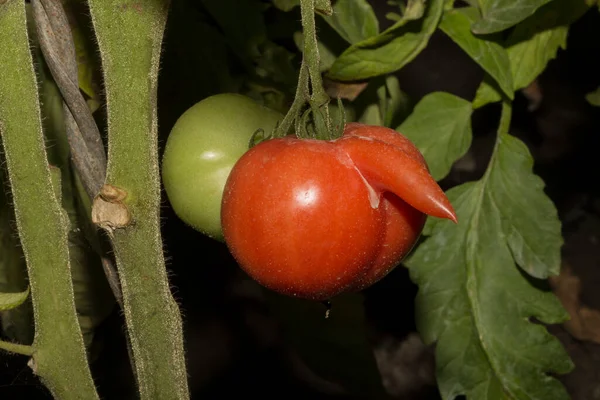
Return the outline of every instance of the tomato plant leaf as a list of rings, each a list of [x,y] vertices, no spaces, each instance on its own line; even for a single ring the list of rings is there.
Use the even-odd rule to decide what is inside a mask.
[[[556,57],[559,48],[565,48],[569,25],[585,13],[590,7],[586,0],[556,0],[538,9],[531,17],[530,17],[515,27],[504,44],[510,61],[510,70],[512,71],[514,90],[518,90],[528,86],[546,67],[549,61]],[[476,95],[475,108],[491,102],[500,101],[500,97],[490,85],[489,80],[485,78]]]
[[[494,79],[509,98],[513,99],[513,81],[510,70],[510,62],[506,50],[499,44],[494,41],[473,35],[470,29],[471,24],[477,17],[477,10],[474,8],[463,8],[445,12],[440,25],[440,29],[456,43]]]
[[[4,311],[13,309],[25,302],[29,295],[30,290],[29,287],[25,291],[21,292],[11,293],[6,293],[0,292],[0,311]]]
[[[431,0],[427,5],[423,18],[416,20],[402,19],[386,30],[378,35],[354,44],[344,51],[335,62],[328,73],[329,79],[345,81],[365,79],[393,72],[398,70],[411,61],[424,49],[437,26],[443,12],[444,0]]]
[[[513,26],[522,21],[534,13],[537,9],[552,0],[479,0],[480,10],[482,15],[481,19],[473,23],[472,28],[473,32],[479,34],[486,34],[498,32]]]
[[[377,92],[379,100],[379,105],[383,119],[383,125],[387,127],[393,127],[397,126],[397,121],[405,118],[410,111],[410,100],[407,94],[401,90],[398,79],[394,75],[390,75],[385,78],[385,83],[378,88]]]
[[[425,11],[426,0],[408,0],[406,8],[404,11],[403,16],[404,18],[413,19],[420,19],[423,15]]]
[[[379,25],[378,20],[372,8],[366,0],[338,0],[333,7],[333,14],[330,16],[323,16],[323,19],[345,40],[349,43],[353,44],[377,35],[379,32]]]
[[[397,76],[389,75],[384,77],[379,77],[371,80],[367,88],[354,104],[358,107],[360,116],[358,121],[368,125],[379,125],[394,128],[410,113],[412,105],[410,100],[406,93],[401,90]]]
[[[558,340],[547,332],[543,325],[533,322],[532,318],[547,324],[560,323],[569,318],[558,299],[544,287],[545,282],[524,274],[523,270],[540,278],[558,272],[560,247],[562,243],[560,226],[554,206],[543,192],[543,181],[532,173],[532,158],[525,144],[508,133],[511,106],[505,103],[495,150],[483,179],[455,187],[447,193],[458,215],[458,224],[430,218],[424,233],[428,236],[407,261],[412,279],[420,286],[417,298],[417,326],[426,344],[437,342],[436,354],[438,382],[443,399],[452,399],[461,394],[474,399],[527,399],[550,400],[568,399],[567,392],[557,379],[550,377],[548,373],[564,374],[572,370],[572,363]]]
[[[424,97],[416,106],[412,114],[396,129],[408,137],[419,149],[427,161],[431,174],[438,181],[447,175],[453,163],[465,154],[470,146],[472,138],[471,121],[472,106],[470,102],[449,93],[441,92],[434,92]]]
[[[538,9],[534,15],[515,27],[508,38],[506,46],[508,50],[514,82],[514,89],[518,90],[527,86],[543,71],[550,60],[556,57],[557,52],[561,48],[565,49],[568,31],[568,26],[586,12],[590,8],[585,0],[556,0]]]
[[[477,90],[475,97],[473,101],[473,108],[476,109],[484,106],[490,103],[501,101],[501,91],[494,80],[490,76],[486,74],[480,85]]]
[[[410,20],[415,20],[420,19],[423,15],[425,11],[426,0],[390,0],[387,4],[393,5],[397,5],[400,9],[402,15],[392,12],[386,13],[386,18],[395,21],[399,21],[403,19]],[[446,0],[445,8],[447,7],[448,0]]]
[[[369,125],[379,125],[384,126],[383,118],[381,112],[380,105],[376,103],[372,103],[367,106],[358,120],[358,122]]]
[[[598,87],[595,91],[591,92],[586,95],[586,99],[591,105],[595,106],[600,107],[600,87]]]

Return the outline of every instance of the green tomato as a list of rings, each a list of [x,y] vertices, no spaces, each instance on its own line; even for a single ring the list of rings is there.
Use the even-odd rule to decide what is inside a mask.
[[[280,113],[265,107],[245,96],[238,94],[226,93],[212,96],[201,101],[190,108],[180,116],[168,137],[162,162],[162,177],[167,196],[177,216],[193,228],[216,240],[223,241],[220,217],[221,203],[224,186],[233,166],[248,149],[251,136],[260,128],[268,135],[283,117]]]

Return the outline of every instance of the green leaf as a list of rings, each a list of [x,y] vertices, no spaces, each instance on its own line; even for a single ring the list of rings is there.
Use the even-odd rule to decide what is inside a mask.
[[[473,101],[473,108],[476,109],[484,106],[490,103],[498,102],[502,100],[501,94],[501,90],[497,86],[496,82],[490,77],[486,74],[482,82],[478,88],[475,97]]]
[[[397,77],[393,75],[388,75],[385,80],[385,84],[379,87],[377,91],[381,113],[383,120],[383,125],[387,127],[396,127],[398,121],[403,120],[410,111],[410,100],[407,95],[401,89]]]
[[[427,161],[431,173],[435,180],[440,180],[448,174],[453,163],[465,154],[470,146],[472,138],[471,121],[472,106],[470,102],[448,93],[442,92],[434,92],[424,97],[416,106],[412,114],[396,129],[408,137],[419,149]]]
[[[475,22],[472,26],[473,32],[479,34],[487,34],[501,31],[513,26],[522,21],[534,13],[536,9],[552,0],[479,0],[479,3],[482,16],[480,20]]]
[[[514,90],[518,90],[528,86],[544,70],[551,59],[555,58],[559,48],[565,48],[569,25],[583,15],[590,7],[586,0],[556,0],[540,8],[530,17],[517,26],[510,34],[505,44],[510,62],[513,79]],[[501,99],[495,88],[490,86],[490,79],[485,79],[478,91],[474,104],[476,108]]]
[[[509,47],[515,91],[527,86],[544,70],[548,62],[555,57],[559,48],[566,48],[566,42],[568,31],[568,26],[562,26],[554,29],[538,33],[528,40],[519,42]],[[525,25],[521,23],[514,32],[518,32]]]
[[[440,29],[456,43],[496,81],[508,97],[512,99],[514,95],[513,90],[513,81],[510,70],[510,62],[506,50],[499,44],[493,41],[473,35],[470,29],[471,23],[476,19],[477,11],[475,8],[463,8],[445,12],[440,25]]]
[[[397,5],[400,9],[402,15],[392,12],[386,13],[386,18],[395,21],[399,21],[403,19],[408,20],[413,20],[420,19],[423,15],[425,11],[426,0],[392,0],[387,3],[393,5]],[[445,0],[444,8],[446,9],[449,5],[450,1]]]
[[[29,286],[25,291],[21,292],[11,293],[4,293],[0,292],[0,311],[4,311],[13,309],[17,307],[23,303],[27,300],[30,291]]]
[[[437,341],[436,354],[438,382],[443,399],[452,399],[461,394],[473,399],[498,399],[557,400],[568,399],[567,392],[557,379],[550,377],[548,373],[564,374],[570,371],[573,365],[558,340],[547,332],[543,325],[533,322],[531,317],[549,325],[563,322],[569,317],[555,296],[543,288],[545,282],[531,278],[515,265],[540,278],[558,272],[562,240],[559,221],[554,206],[543,192],[543,181],[532,173],[532,158],[523,142],[507,134],[510,121],[510,105],[505,103],[495,150],[485,175],[481,180],[464,184],[452,189],[447,193],[457,213],[458,224],[429,218],[425,232],[427,238],[407,261],[412,278],[420,287],[416,300],[418,329],[427,344]]]
[[[393,74],[388,76],[376,78],[370,81],[366,90],[353,103],[357,108],[360,116],[358,121],[365,124],[372,125],[379,125],[394,128],[410,113],[412,105],[409,98],[401,89],[397,78]]]
[[[367,335],[364,311],[363,296],[359,294],[344,294],[333,298],[329,317],[325,318],[326,307],[320,303],[281,295],[264,289],[271,310],[282,324],[285,337],[310,369],[320,377],[357,395],[369,396],[365,398],[380,398],[384,393],[380,375]]]
[[[379,104],[369,104],[365,109],[359,119],[358,122],[368,125],[384,126],[384,125],[380,108]]]
[[[404,18],[413,20],[420,19],[423,15],[425,11],[425,6],[426,0],[408,0],[406,7],[403,14]]]
[[[543,71],[550,60],[556,57],[559,48],[565,49],[569,25],[585,13],[590,8],[585,0],[556,0],[541,8],[532,16],[516,27],[511,33],[507,40],[507,47],[511,64],[515,91],[526,87]]]
[[[598,87],[595,91],[591,92],[586,95],[586,100],[592,105],[598,107],[600,107],[600,87]]]
[[[442,14],[444,6],[444,0],[432,0],[427,4],[427,9],[422,19],[414,21],[403,19],[378,35],[354,44],[341,54],[328,73],[329,79],[342,81],[366,79],[393,72],[400,69],[415,58],[426,46],[437,26]]]
[[[323,16],[324,20],[334,29],[339,33],[341,37],[349,43],[353,44],[369,38],[379,33],[379,24],[376,16],[372,8],[366,0],[338,0],[333,7],[333,14],[330,16]]]

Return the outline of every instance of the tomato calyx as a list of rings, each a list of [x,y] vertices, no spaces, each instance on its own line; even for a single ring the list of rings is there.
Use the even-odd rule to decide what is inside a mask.
[[[289,123],[294,122],[294,136],[299,139],[304,139],[325,140],[329,141],[334,140],[343,136],[346,123],[346,117],[344,108],[341,99],[337,98],[338,119],[333,118],[329,109],[329,100],[321,105],[307,107],[305,105],[295,110],[292,107],[282,122],[277,124],[273,131],[267,134],[263,129],[257,129],[252,135],[248,144],[249,149],[267,140],[288,136],[291,127]],[[337,120],[337,124],[333,123]]]
[[[293,128],[297,139],[308,139],[331,140],[342,136],[344,127],[343,105],[338,97],[338,102],[342,123],[334,128],[334,121],[330,115],[328,106],[331,99],[324,89],[320,68],[320,60],[315,19],[315,2],[311,0],[300,0],[303,41],[303,56],[299,72],[298,82],[294,100],[288,112],[281,123],[270,136],[270,138],[281,138],[287,136]],[[262,140],[269,140],[267,136]]]

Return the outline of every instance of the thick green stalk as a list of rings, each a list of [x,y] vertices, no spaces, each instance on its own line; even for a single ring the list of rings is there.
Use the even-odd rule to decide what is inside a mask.
[[[189,397],[184,357],[181,315],[170,291],[164,260],[159,218],[160,192],[157,146],[157,124],[156,109],[157,79],[161,45],[168,8],[168,0],[144,0],[128,3],[118,0],[88,0],[101,56],[106,94],[108,122],[108,161],[107,182],[92,210],[95,222],[106,229],[112,239],[123,295],[123,309],[128,331],[134,368],[142,399],[183,399]]]
[[[303,33],[303,62],[307,67],[309,71],[311,87],[311,102],[314,102],[317,107],[329,102],[329,97],[326,93],[323,87],[323,83],[320,70],[320,57],[318,47],[318,43],[315,18],[315,0],[301,0],[301,9]]]
[[[0,61],[0,127],[15,210],[18,231],[28,269],[35,320],[35,331],[32,357],[30,365],[57,399],[98,399],[90,371],[75,308],[67,241],[68,219],[63,211],[54,191],[44,145],[37,84],[32,61],[26,23],[25,2],[18,0],[9,0],[0,4],[0,37],[11,39],[3,41]],[[15,346],[11,351],[19,351]]]

